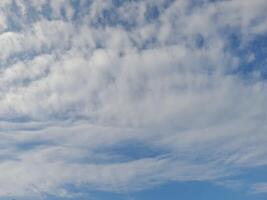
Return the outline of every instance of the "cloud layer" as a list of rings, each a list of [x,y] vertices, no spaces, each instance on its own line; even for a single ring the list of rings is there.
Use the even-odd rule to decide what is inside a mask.
[[[5,173],[0,173],[0,197],[37,198],[52,195],[63,197],[71,197],[76,195],[70,188],[84,188],[118,192],[123,192],[143,189],[168,181],[207,181],[214,182],[229,179],[247,169],[267,166],[267,122],[267,88],[264,68],[267,61],[251,48],[255,41],[266,36],[267,28],[266,0],[245,1],[241,0],[229,1],[188,0],[130,1],[111,0],[103,1],[79,1],[57,0],[53,1],[15,0],[5,0],[0,2],[0,114],[0,171]],[[265,183],[255,183],[250,186],[259,192],[265,190]]]

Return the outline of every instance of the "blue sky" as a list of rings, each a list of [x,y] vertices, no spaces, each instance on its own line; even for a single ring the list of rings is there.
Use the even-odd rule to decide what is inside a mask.
[[[96,200],[123,199],[127,200],[174,199],[199,200],[261,200],[267,198],[267,67],[267,4],[266,0],[217,0],[52,0],[1,0],[0,6],[0,91],[0,199],[33,200],[59,200],[63,199]]]

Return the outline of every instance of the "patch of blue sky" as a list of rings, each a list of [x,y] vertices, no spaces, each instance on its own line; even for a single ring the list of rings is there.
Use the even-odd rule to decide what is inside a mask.
[[[227,51],[229,51],[238,58],[239,62],[238,67],[234,69],[231,73],[237,74],[245,80],[247,79],[249,80],[254,77],[253,76],[257,75],[256,78],[265,79],[267,78],[267,56],[266,58],[267,52],[267,36],[265,35],[260,35],[250,40],[244,44],[243,44],[241,36],[237,34],[230,34],[228,38],[228,46],[226,46]]]
[[[266,166],[262,166],[258,167],[250,168],[242,170],[242,172],[237,175],[232,176],[231,179],[232,180],[234,180],[242,182],[251,183],[249,184],[260,182],[267,182],[267,170]]]
[[[123,28],[126,30],[130,30],[134,28],[137,24],[135,20],[128,20],[121,18],[116,9],[112,8],[107,8],[105,9],[104,9],[99,17],[94,21],[93,21],[91,25],[94,27],[98,28],[109,27],[118,27],[118,26]]]
[[[24,123],[33,121],[32,120],[32,119],[26,115],[20,115],[16,117],[13,116],[14,113],[10,113],[10,116],[6,116],[3,118],[1,119],[0,117],[0,121],[5,122],[20,123]]]
[[[49,141],[41,141],[37,140],[35,141],[30,141],[18,143],[16,145],[16,149],[19,151],[24,152],[22,151],[32,150],[36,148],[39,148],[43,146],[47,146],[45,147],[53,145],[53,142]]]
[[[74,11],[72,18],[73,21],[77,22],[82,19],[83,16],[87,14],[87,10],[83,8],[90,8],[90,7],[92,3],[92,1],[91,0],[83,1],[83,2],[80,0],[71,0],[71,5]]]
[[[43,5],[41,9],[41,14],[45,17],[46,17],[47,20],[52,20],[52,9],[49,3],[47,3]]]
[[[141,142],[135,141],[137,142],[131,141],[127,141],[116,145],[110,148],[109,147],[100,149],[99,152],[108,152],[111,154],[117,155],[124,161],[129,161],[141,159],[152,158],[159,158],[168,155],[168,153],[166,150],[157,148],[152,146],[153,145],[149,146],[148,145]]]
[[[122,6],[127,3],[132,2],[138,2],[139,1],[140,3],[140,0],[112,0],[112,2],[115,7],[119,7]]]
[[[78,190],[75,186],[67,186],[66,188],[67,190],[77,194],[77,197],[73,199],[86,200],[90,199],[93,200],[163,200],[161,199],[175,200],[179,199],[186,200],[205,200],[209,199],[224,200],[265,200],[266,196],[263,194],[250,194],[242,191],[238,189],[233,189],[206,182],[191,181],[193,182],[170,182],[160,185],[154,187],[146,190],[133,192],[119,193],[100,191],[95,191],[89,190],[85,185],[82,190],[80,186]],[[62,200],[66,197],[61,197],[49,196],[48,200]],[[84,195],[78,195],[82,193]]]
[[[103,10],[102,15],[100,15],[98,19],[92,24],[95,27],[106,27],[104,26],[118,27],[118,26],[126,30],[133,30],[138,24],[137,20],[137,16],[136,19],[133,18],[130,20],[124,18],[118,13],[119,9],[119,7],[123,6],[125,3],[129,3],[138,2],[138,0],[131,0],[125,1],[117,0],[113,0],[112,2],[112,6],[108,8]],[[147,24],[148,23],[152,23],[158,20],[159,17],[162,9],[165,9],[169,7],[173,1],[174,0],[168,0],[161,4],[157,4],[157,3],[149,5],[146,8],[144,15]]]
[[[146,21],[149,21],[147,22],[157,20],[160,15],[160,12],[158,7],[154,5],[155,6],[149,6],[146,11],[145,14]]]

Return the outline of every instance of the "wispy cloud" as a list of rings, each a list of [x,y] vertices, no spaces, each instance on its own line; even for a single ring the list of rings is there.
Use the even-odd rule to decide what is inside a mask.
[[[261,182],[263,183],[256,183],[252,185],[252,191],[256,193],[267,193],[267,183]]]

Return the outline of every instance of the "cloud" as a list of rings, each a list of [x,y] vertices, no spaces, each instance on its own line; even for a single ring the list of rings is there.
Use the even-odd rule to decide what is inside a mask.
[[[244,79],[241,73],[234,73],[242,67],[242,58],[236,51],[245,49],[256,39],[266,34],[266,4],[265,0],[245,1],[200,1],[196,3],[184,0],[176,1],[78,1],[77,4],[67,0],[47,1],[0,1],[0,45],[4,47],[0,51],[0,170],[6,172],[0,175],[0,197],[13,196],[19,198],[38,198],[47,195],[52,195],[65,197],[75,195],[68,191],[68,184],[77,187],[117,192],[140,190],[169,181],[208,181],[217,183],[248,169],[265,166],[267,162],[266,133],[266,107],[267,93],[266,80],[254,76]],[[253,61],[257,59],[257,52],[248,52],[246,59]]]
[[[253,192],[258,193],[266,193],[267,191],[267,184],[263,182],[261,183],[256,183],[252,185],[252,188]]]

